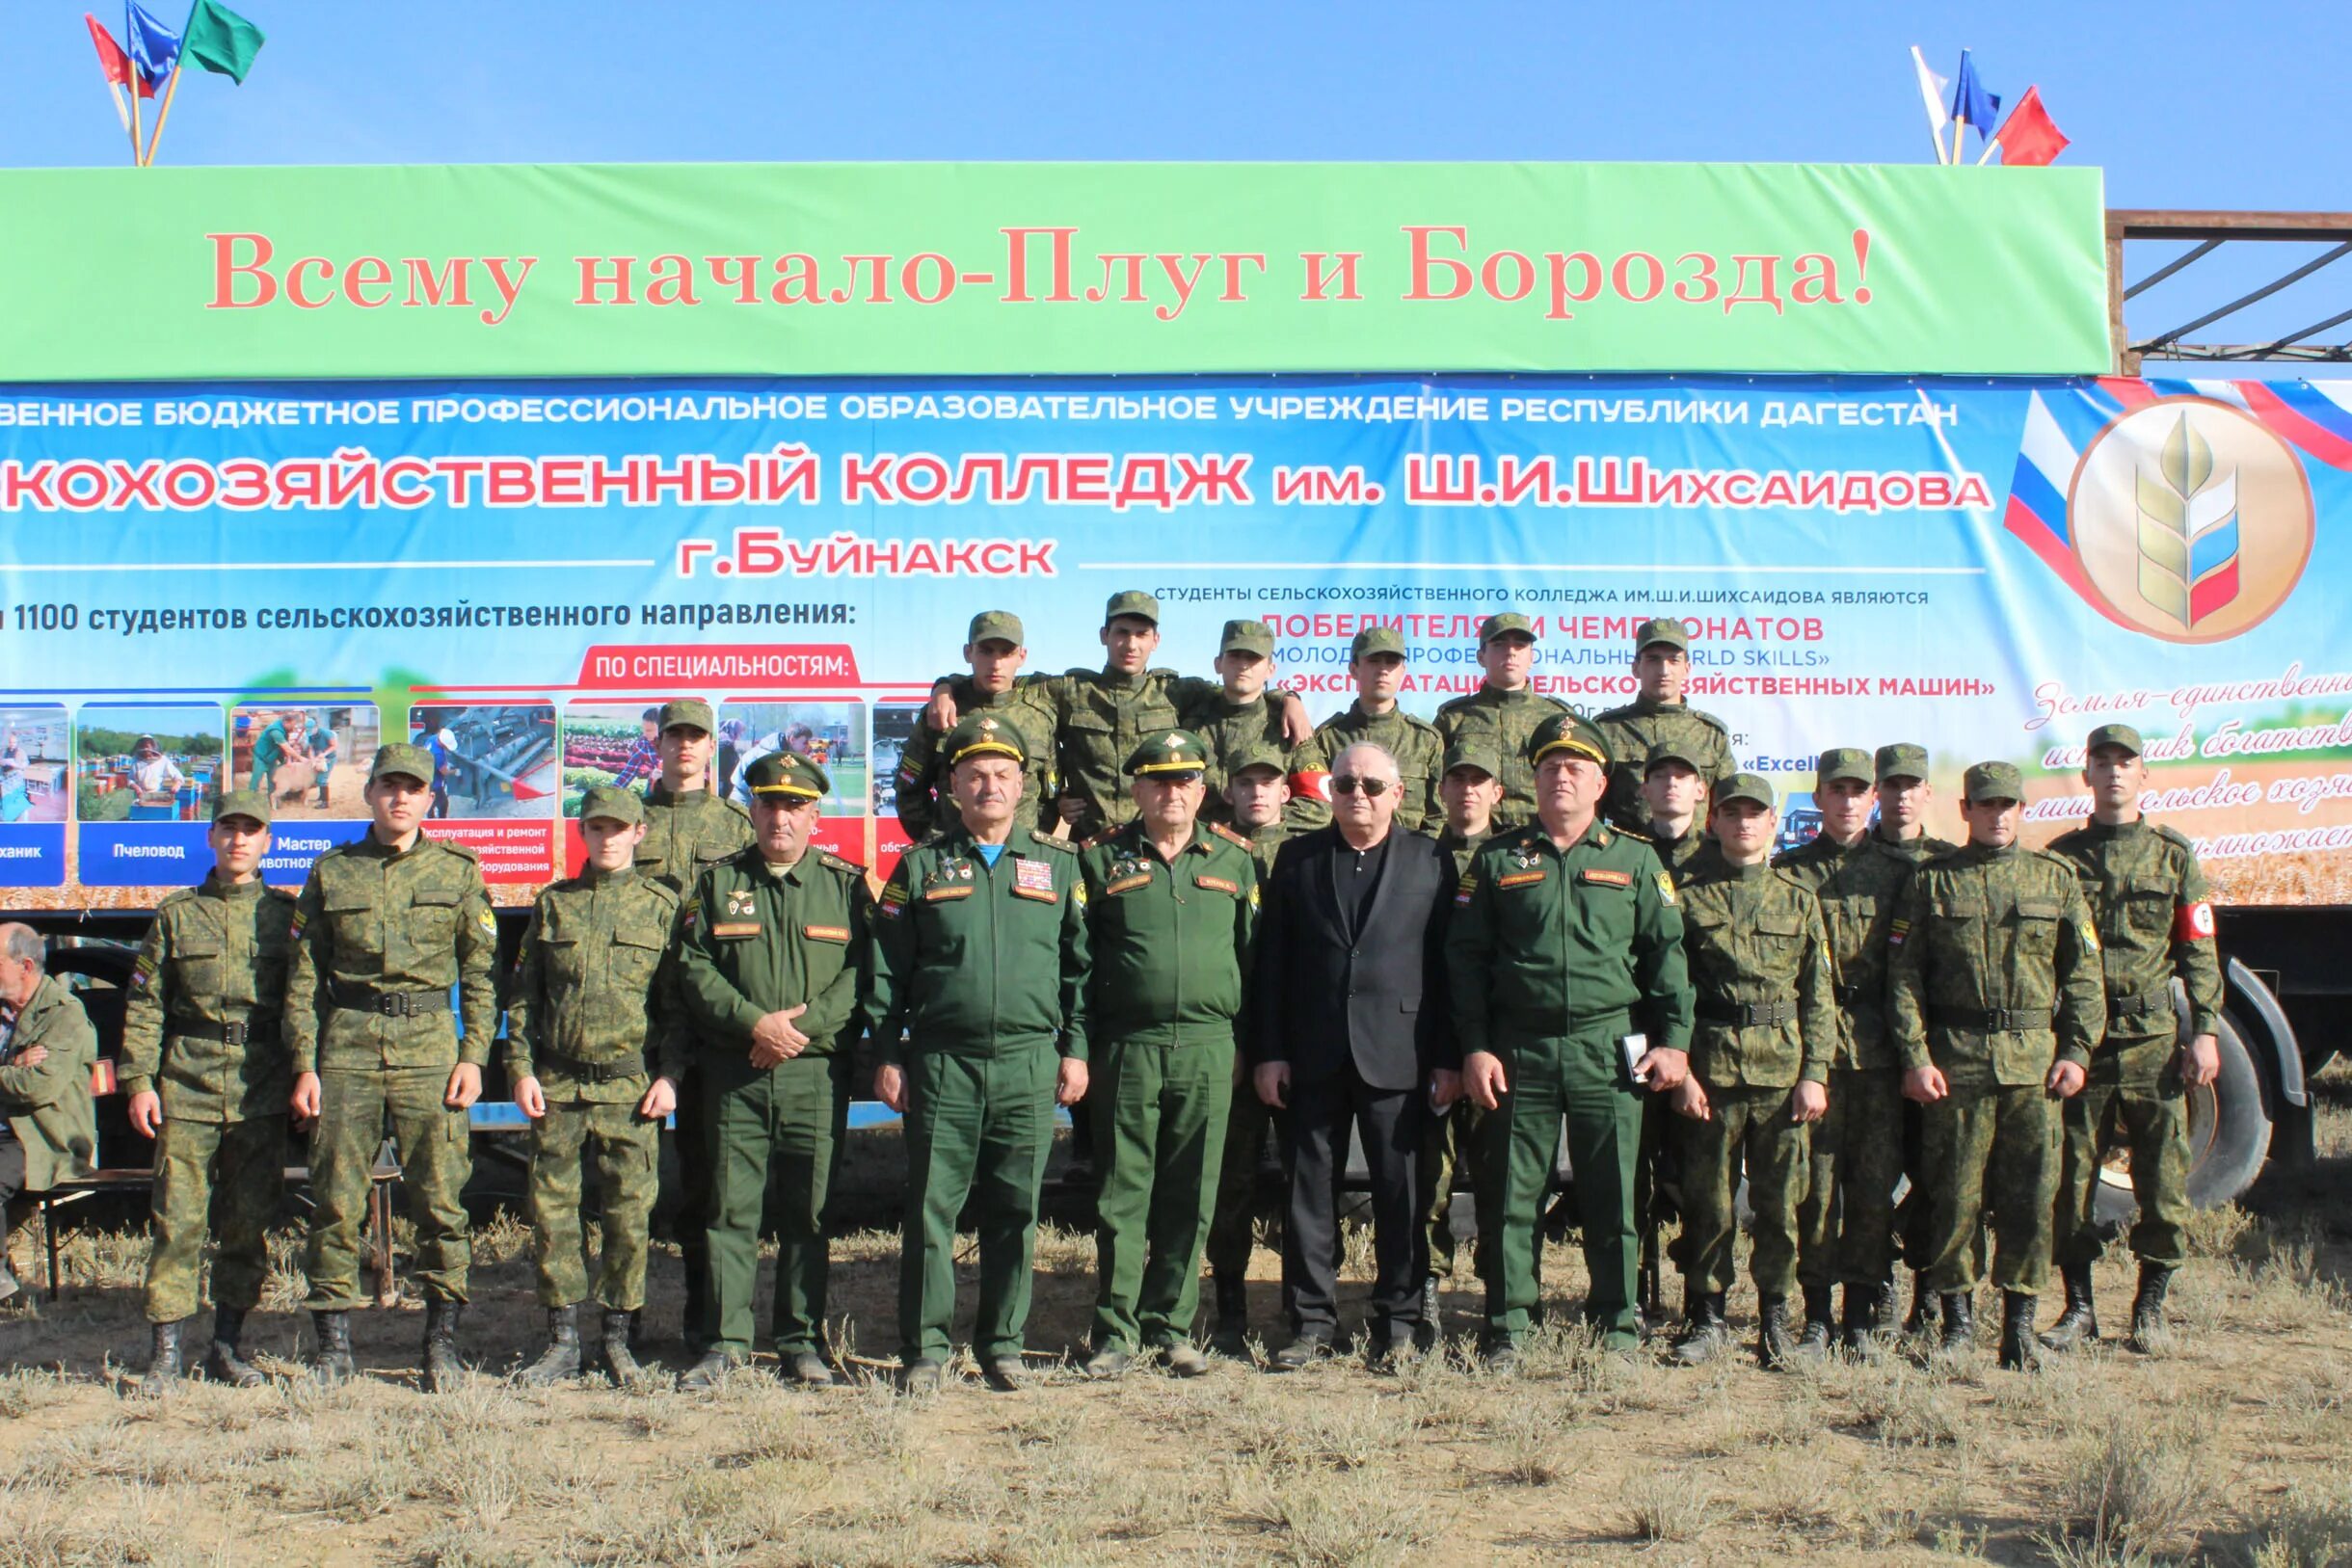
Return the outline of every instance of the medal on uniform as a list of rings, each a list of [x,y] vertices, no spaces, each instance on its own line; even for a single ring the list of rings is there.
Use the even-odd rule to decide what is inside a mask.
[[[1017,896],[1051,902],[1056,896],[1053,864],[1049,861],[1018,856],[1014,861],[1015,874],[1014,891]]]

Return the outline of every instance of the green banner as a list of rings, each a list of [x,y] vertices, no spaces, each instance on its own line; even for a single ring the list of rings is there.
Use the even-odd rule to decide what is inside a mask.
[[[0,172],[0,375],[14,383],[251,378],[1439,371],[2090,374],[2110,368],[2100,173],[1905,165],[1367,164],[922,164],[487,166]]]

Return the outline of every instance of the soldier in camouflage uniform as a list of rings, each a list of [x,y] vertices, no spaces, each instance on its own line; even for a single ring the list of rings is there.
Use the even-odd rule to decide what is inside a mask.
[[[2036,1299],[2049,1263],[2059,1163],[2060,1101],[2081,1091],[2091,1050],[2106,1027],[2099,942],[2072,863],[2017,843],[2025,788],[2017,766],[1987,761],[1967,769],[1964,784],[1970,841],[1955,854],[1919,865],[1902,895],[1889,934],[1889,1028],[1905,1068],[1904,1094],[1925,1106],[1924,1148],[1934,1253],[1929,1285],[1942,1295],[1942,1348],[1961,1353],[1973,1342],[1974,1242],[1984,1209],[1991,1208],[1995,1234],[1992,1275],[2004,1293],[2000,1364],[2022,1369],[2033,1352]]]
[[[1534,771],[1525,759],[1526,741],[1537,725],[1556,714],[1573,711],[1566,703],[1536,693],[1530,681],[1537,641],[1533,624],[1524,615],[1507,612],[1485,618],[1480,625],[1478,659],[1486,676],[1477,692],[1449,700],[1437,708],[1432,723],[1448,750],[1467,743],[1479,746],[1499,761],[1502,795],[1491,815],[1495,831],[1508,831],[1535,818]]]
[[[2128,1237],[2140,1270],[2131,1324],[2132,1346],[2144,1349],[2165,1326],[2164,1303],[2171,1276],[2184,1260],[2190,1157],[2185,1088],[2212,1084],[2219,1072],[2217,1031],[2223,997],[2209,890],[2187,837],[2143,818],[2136,804],[2147,782],[2141,735],[2129,726],[2115,723],[2091,731],[2083,776],[2092,792],[2094,821],[2052,841],[2049,851],[2074,863],[2100,933],[2108,1027],[2091,1057],[2086,1088],[2066,1104],[2057,1257],[2068,1294],[2066,1312],[2042,1342],[2056,1350],[2098,1337],[2091,1269],[2101,1249],[2095,1209],[2100,1162],[2116,1147],[2127,1148],[2138,1215]],[[2171,989],[2176,977],[2187,993],[2190,1039],[2183,1045]]]
[[[258,1304],[267,1270],[266,1230],[281,1201],[292,1074],[281,1024],[294,909],[292,896],[263,887],[258,866],[270,848],[271,799],[264,790],[241,790],[217,797],[208,839],[217,863],[200,887],[175,891],[162,900],[134,968],[126,999],[120,1073],[133,1130],[157,1140],[146,1306],[154,1342],[145,1389],[159,1394],[181,1372],[181,1323],[198,1310],[200,1254],[217,1199],[220,1229],[212,1280],[216,1310],[205,1372],[216,1381],[253,1388],[264,1379],[239,1353],[243,1319]]]
[[[297,1121],[312,1125],[310,1170],[315,1204],[304,1263],[318,1340],[317,1376],[332,1384],[353,1376],[348,1314],[361,1303],[357,1264],[374,1161],[388,1127],[401,1161],[416,1240],[415,1278],[427,1305],[423,1386],[430,1392],[454,1387],[464,1372],[454,1345],[459,1308],[468,1297],[468,1219],[460,1195],[471,1169],[469,1117],[497,1029],[494,973],[495,924],[476,854],[422,836],[421,825],[432,799],[433,755],[413,743],[380,747],[364,791],[372,819],[368,834],[317,859],[297,903],[282,1022],[297,1076],[292,1103]],[[460,992],[463,1042],[448,1018],[450,988]]]
[[[532,1123],[529,1191],[539,1304],[548,1312],[548,1348],[521,1374],[524,1384],[545,1385],[577,1374],[582,1364],[577,1307],[589,1294],[581,1216],[583,1153],[595,1161],[601,1211],[602,1255],[594,1291],[601,1306],[603,1362],[616,1384],[632,1384],[640,1372],[628,1344],[630,1315],[643,1306],[651,1213],[658,1188],[659,1126],[674,1111],[682,1054],[670,950],[680,898],[666,884],[640,876],[633,860],[645,833],[644,802],[628,789],[602,785],[587,791],[578,819],[588,854],[581,873],[549,886],[538,896],[507,999],[506,1069],[517,1103]]]
[[[1887,1035],[1885,1005],[1887,938],[1898,899],[1917,862],[1954,849],[1911,821],[1907,839],[1891,816],[1870,823],[1879,772],[1869,752],[1838,747],[1819,756],[1814,793],[1823,823],[1816,838],[1772,863],[1812,890],[1821,907],[1838,977],[1836,994],[1843,1026],[1829,1082],[1829,1112],[1812,1130],[1811,1174],[1800,1227],[1799,1275],[1807,1307],[1803,1348],[1825,1351],[1835,1337],[1867,1360],[1879,1356],[1878,1327],[1892,1308],[1889,1292],[1895,1255],[1894,1192],[1902,1176],[1905,1125],[1900,1065]],[[1924,755],[1911,761],[1910,747],[1887,747],[1881,754],[1895,766],[1926,768]],[[1842,1280],[1845,1294],[1842,1329],[1832,1324],[1832,1293]]]
[[[666,702],[657,712],[660,780],[646,795],[646,834],[635,849],[637,873],[666,886],[682,900],[691,893],[697,876],[749,847],[753,835],[745,811],[710,788],[715,722],[709,704],[697,698]],[[682,1336],[689,1350],[699,1354],[716,1333],[709,1302],[707,1236],[712,1159],[703,1118],[703,1100],[694,1055],[688,1052],[676,1084],[677,1107],[673,1118],[676,1169],[668,1224],[680,1250],[684,1290]]]
[[[1751,1270],[1759,1297],[1758,1361],[1769,1369],[1782,1369],[1799,1348],[1786,1299],[1796,1281],[1798,1220],[1807,1174],[1807,1133],[1828,1108],[1830,1068],[1839,1038],[1833,970],[1819,906],[1799,879],[1769,866],[1777,821],[1772,785],[1759,775],[1740,773],[1717,789],[1709,816],[1719,850],[1679,886],[1685,955],[1696,997],[1689,1077],[1669,1099],[1681,1117],[1686,1324],[1674,1356],[1686,1366],[1709,1361],[1728,1339],[1724,1300],[1733,1279],[1734,1194],[1744,1166],[1753,1218]]]
[[[1247,1273],[1254,1238],[1258,1177],[1268,1136],[1276,1129],[1278,1114],[1258,1096],[1247,1073],[1237,1066],[1213,1216],[1204,1250],[1214,1282],[1217,1322],[1211,1348],[1235,1358],[1244,1354],[1248,1330]],[[1277,851],[1296,831],[1284,812],[1291,797],[1286,754],[1277,744],[1259,743],[1228,757],[1227,800],[1233,831],[1246,838],[1261,887],[1271,871]]]
[[[1359,630],[1351,642],[1350,669],[1359,694],[1350,708],[1320,725],[1293,758],[1294,778],[1307,786],[1296,793],[1289,810],[1294,826],[1301,831],[1329,824],[1332,815],[1324,791],[1332,761],[1350,745],[1365,742],[1381,746],[1396,760],[1403,793],[1394,820],[1398,830],[1433,835],[1443,827],[1444,814],[1438,792],[1445,744],[1433,727],[1401,709],[1395,699],[1405,674],[1405,646],[1401,632],[1385,626]]]
[[[1632,830],[1647,839],[1663,864],[1679,881],[1692,873],[1694,863],[1711,844],[1703,807],[1708,785],[1689,748],[1670,739],[1653,746],[1644,763],[1640,790],[1640,823]]]
[[[1235,620],[1224,623],[1216,667],[1223,685],[1216,696],[1188,704],[1182,716],[1182,728],[1201,737],[1207,745],[1209,761],[1204,779],[1205,796],[1199,818],[1208,824],[1227,824],[1233,818],[1224,794],[1234,757],[1266,745],[1287,754],[1284,716],[1291,710],[1266,699],[1266,685],[1273,671],[1274,633],[1265,622],[1254,620]]]
[[[1056,808],[1055,734],[1057,721],[1052,683],[1018,674],[1028,655],[1023,624],[1017,615],[998,609],[974,616],[963,651],[971,672],[946,683],[949,701],[960,715],[988,712],[1021,731],[1028,755],[1019,825],[1050,832],[1059,819]],[[903,746],[895,781],[898,819],[911,841],[919,842],[955,820],[955,809],[938,755],[943,732],[918,722]]]
[[[835,1382],[823,1352],[829,1260],[823,1216],[845,1131],[852,1055],[862,1026],[858,1011],[871,973],[869,902],[864,867],[812,845],[831,781],[808,758],[785,751],[762,757],[746,770],[758,840],[730,861],[704,873],[683,917],[681,987],[693,1025],[715,1159],[710,1252],[717,1335],[681,1388],[704,1388],[751,1355],[759,1236],[772,1177],[783,1198],[776,1269],[774,1337],[784,1375],[817,1388]]]
[[[1617,757],[1603,812],[1612,822],[1640,832],[1643,813],[1639,797],[1645,758],[1660,744],[1671,744],[1687,752],[1706,787],[1712,787],[1735,771],[1727,726],[1716,715],[1689,706],[1682,696],[1690,674],[1688,626],[1674,619],[1653,619],[1636,628],[1632,669],[1639,688],[1636,702],[1600,713],[1594,720]]]

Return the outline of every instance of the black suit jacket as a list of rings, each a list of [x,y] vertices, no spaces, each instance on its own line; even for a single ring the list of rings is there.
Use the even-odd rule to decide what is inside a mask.
[[[1333,859],[1349,851],[1336,827],[1324,827],[1284,842],[1264,890],[1253,972],[1249,1048],[1252,1062],[1287,1060],[1296,1080],[1309,1083],[1336,1075],[1350,1061],[1365,1084],[1386,1090],[1415,1088],[1432,1067],[1457,1067],[1444,995],[1443,928],[1457,880],[1452,858],[1428,837],[1392,828],[1382,873],[1354,940],[1348,933],[1333,887]]]

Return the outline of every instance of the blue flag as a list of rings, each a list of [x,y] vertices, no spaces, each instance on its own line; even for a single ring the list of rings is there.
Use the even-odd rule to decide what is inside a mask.
[[[133,0],[126,4],[125,35],[126,52],[141,77],[151,86],[160,89],[171,75],[180,54],[181,42],[179,36],[167,29]]]
[[[1952,119],[1964,121],[1977,130],[1981,142],[1989,137],[1997,124],[2000,97],[1988,91],[1973,66],[1969,52],[1964,49],[1952,101]]]

